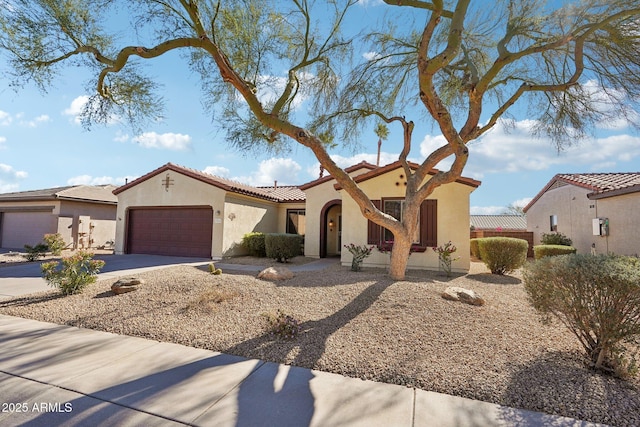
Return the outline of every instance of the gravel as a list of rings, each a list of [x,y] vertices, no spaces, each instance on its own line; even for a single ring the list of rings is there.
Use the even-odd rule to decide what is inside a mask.
[[[366,269],[357,273],[338,265],[319,272],[297,273],[293,279],[275,283],[258,280],[254,274],[231,271],[228,267],[221,276],[210,275],[206,267],[178,266],[136,275],[147,282],[136,291],[116,296],[109,289],[114,280],[102,280],[88,287],[83,294],[62,298],[52,291],[0,302],[0,313],[169,342],[341,374],[347,376],[403,385],[521,408],[617,426],[640,426],[640,378],[623,380],[593,372],[586,367],[578,340],[559,323],[544,325],[527,301],[519,272],[509,276],[490,275],[481,263],[472,263],[471,273],[448,278],[436,272],[410,272],[404,281],[391,281],[382,270]],[[282,340],[267,331],[266,314],[275,314],[279,309],[301,322],[302,330],[296,339]],[[487,301],[486,305],[478,307],[443,299],[440,295],[447,286],[457,286],[474,290]]]

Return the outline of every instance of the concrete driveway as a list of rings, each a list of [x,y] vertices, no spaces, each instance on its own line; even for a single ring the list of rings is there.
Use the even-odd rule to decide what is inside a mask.
[[[126,255],[97,255],[93,258],[104,260],[105,266],[97,277],[100,279],[121,277],[159,268],[175,265],[203,265],[213,261],[209,259],[152,255],[134,254]],[[42,277],[40,266],[42,262],[24,262],[9,266],[0,266],[0,300],[52,289]]]

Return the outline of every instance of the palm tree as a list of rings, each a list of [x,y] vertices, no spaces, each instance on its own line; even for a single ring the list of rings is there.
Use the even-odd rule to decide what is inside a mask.
[[[376,125],[375,131],[374,129],[375,134],[379,137],[378,144],[377,159],[376,166],[379,166],[380,162],[380,156],[382,141],[387,139],[389,132],[388,128],[387,128],[386,124],[385,124],[381,122]]]

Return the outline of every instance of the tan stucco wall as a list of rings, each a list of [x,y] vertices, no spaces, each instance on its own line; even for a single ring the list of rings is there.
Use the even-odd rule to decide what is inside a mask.
[[[331,180],[326,182],[305,190],[306,198],[306,225],[305,248],[305,255],[309,257],[320,258],[320,253],[321,217],[320,219],[321,210],[330,200],[341,199],[341,194],[334,189],[335,180]]]
[[[578,253],[590,253],[592,244],[595,244],[597,253],[604,253],[611,252],[623,255],[632,255],[640,253],[640,217],[637,213],[640,209],[640,194],[637,193],[595,200],[588,199],[587,195],[591,191],[572,185],[566,185],[548,190],[527,210],[527,230],[534,232],[534,244],[540,244],[542,233],[550,233],[550,215],[557,215],[558,221],[557,231],[571,238]],[[599,217],[609,218],[610,226],[610,236],[601,236],[593,235],[592,220]]]
[[[163,182],[167,174],[163,173],[148,179],[118,194],[118,204],[116,226],[116,234],[115,251],[118,255],[124,252],[124,242],[126,226],[126,212],[129,207],[176,206],[209,206],[213,208],[214,221],[213,225],[212,252],[212,257],[221,257],[223,253],[223,237],[225,198],[225,191],[211,185],[186,176],[176,172],[172,171],[168,173],[174,184],[165,189]],[[215,216],[219,209],[220,217]]]
[[[247,197],[232,195],[228,195],[224,205],[224,212],[221,218],[224,224],[224,230],[222,250],[222,256],[233,256],[247,253],[241,245],[242,238],[246,233],[253,232],[261,232],[270,233],[277,230],[279,220],[278,215],[279,211],[277,203],[263,202]]]
[[[451,183],[437,188],[428,198],[438,200],[437,224],[438,246],[451,240],[458,249],[454,256],[460,258],[451,264],[454,272],[467,272],[470,266],[469,233],[469,196],[474,188],[460,183]],[[360,209],[354,201],[344,192],[342,206],[343,224],[349,224],[343,228],[342,238],[343,244],[367,245],[367,221],[362,215]],[[399,176],[404,171],[396,170],[363,182],[360,186],[372,200],[393,197],[404,197],[405,186],[397,186],[395,182],[403,182]],[[408,264],[408,269],[438,269],[438,255],[429,248],[425,252],[411,254]],[[366,258],[363,265],[367,266],[386,267],[389,263],[389,254],[381,253],[374,249],[370,257]],[[350,251],[342,251],[341,261],[343,265],[351,265],[352,256]]]

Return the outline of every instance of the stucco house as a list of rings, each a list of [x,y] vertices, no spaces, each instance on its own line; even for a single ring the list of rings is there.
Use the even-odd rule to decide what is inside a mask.
[[[107,245],[115,239],[115,225],[117,197],[112,192],[117,187],[108,185],[98,186],[78,185],[0,194],[0,248],[23,250],[24,245],[34,245],[42,242],[44,234],[60,233],[69,248],[94,248]]]
[[[535,244],[539,244],[543,233],[559,232],[569,237],[579,253],[606,253],[610,252],[623,255],[635,255],[640,254],[640,171],[632,173],[592,173],[558,174],[553,177],[525,208],[528,230],[533,232]]]
[[[118,200],[116,235],[116,253],[147,253],[207,257],[219,257],[243,254],[240,244],[243,235],[251,231],[296,233],[305,235],[304,253],[309,257],[340,256],[343,265],[351,265],[351,254],[342,248],[344,244],[375,245],[390,239],[389,233],[364,218],[355,202],[345,193],[331,176],[324,176],[300,186],[253,187],[184,167],[169,163],[115,190]],[[438,188],[424,204],[416,246],[420,251],[410,256],[409,268],[438,268],[437,254],[427,248],[445,243],[451,239],[458,246],[460,259],[453,266],[458,271],[467,271],[469,267],[469,194],[481,184],[469,178],[462,178],[455,182]],[[345,169],[374,202],[390,213],[401,215],[405,180],[399,162],[380,167],[363,162]],[[371,266],[386,266],[390,255],[375,251],[363,264]]]

